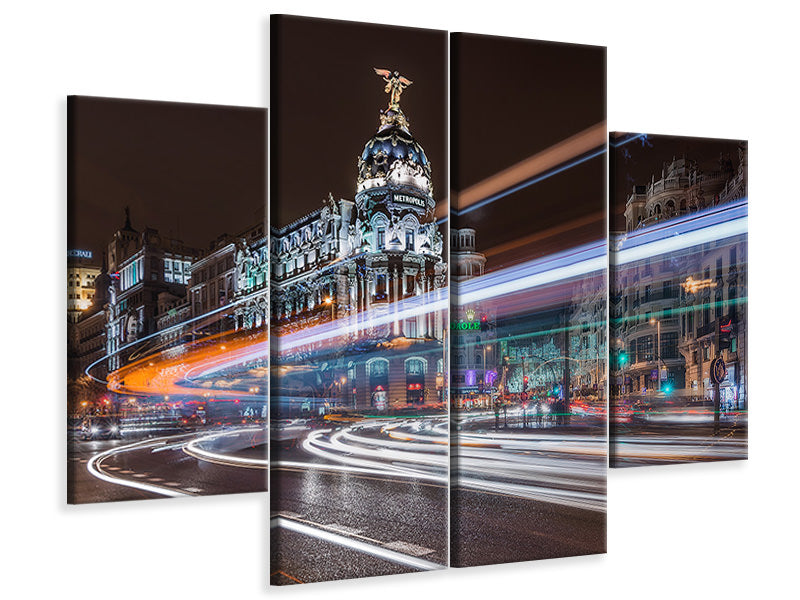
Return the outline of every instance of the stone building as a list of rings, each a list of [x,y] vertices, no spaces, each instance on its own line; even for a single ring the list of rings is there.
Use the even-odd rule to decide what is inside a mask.
[[[638,394],[671,393],[700,400],[709,398],[713,387],[709,371],[712,360],[719,355],[727,365],[727,379],[722,385],[723,401],[733,407],[745,405],[746,355],[747,240],[745,234],[736,237],[713,241],[684,252],[663,254],[614,269],[612,260],[613,292],[611,296],[612,321],[611,346],[616,355],[613,387],[617,394]],[[714,169],[704,169],[696,162],[684,157],[665,163],[660,179],[651,178],[649,185],[634,185],[625,207],[626,233],[611,234],[618,240],[666,221],[741,203],[747,196],[747,147],[743,142],[739,148],[736,164],[730,156],[722,156]],[[717,348],[717,328],[720,323],[730,324],[732,338],[729,348]]]
[[[354,408],[382,408],[441,402],[446,311],[419,311],[416,315],[397,316],[404,301],[429,294],[447,286],[442,236],[434,217],[435,205],[430,163],[423,149],[411,133],[409,122],[399,107],[399,93],[380,114],[380,125],[358,156],[355,175],[356,183],[354,199],[327,197],[320,208],[291,223],[272,230],[270,245],[272,258],[271,289],[272,330],[277,337],[342,318],[357,324],[350,337],[353,343],[372,344],[372,350],[335,361],[336,380],[344,382],[340,388],[340,402]],[[378,346],[397,349],[377,351]]]

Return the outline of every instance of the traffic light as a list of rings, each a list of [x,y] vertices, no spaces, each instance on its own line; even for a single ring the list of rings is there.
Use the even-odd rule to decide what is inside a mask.
[[[485,331],[488,327],[488,317],[485,313],[480,316],[480,329]]]
[[[717,320],[717,346],[719,351],[732,348],[731,347],[734,326],[731,317],[722,317]]]
[[[528,384],[529,380],[528,376],[524,376],[523,379],[523,391],[526,391],[528,387]]]

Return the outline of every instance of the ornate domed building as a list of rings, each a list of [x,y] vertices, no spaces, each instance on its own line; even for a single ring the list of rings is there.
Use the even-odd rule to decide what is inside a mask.
[[[386,90],[390,95],[389,107],[379,113],[379,126],[358,156],[354,200],[336,199],[330,194],[321,208],[282,228],[271,230],[273,333],[278,336],[333,320],[350,318],[357,325],[351,339],[392,346],[402,345],[405,349],[402,361],[383,352],[333,367],[343,372],[339,379],[354,382],[348,388],[347,406],[380,408],[409,404],[427,404],[441,401],[445,315],[420,309],[412,316],[402,316],[401,303],[446,286],[446,263],[443,257],[443,239],[434,217],[435,206],[431,164],[419,142],[412,136],[410,124],[399,105],[400,94],[411,82],[397,73],[375,69],[387,81]],[[438,390],[433,398],[429,390]]]

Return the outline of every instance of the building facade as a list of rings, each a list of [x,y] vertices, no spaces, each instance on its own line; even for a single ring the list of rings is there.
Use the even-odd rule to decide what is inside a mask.
[[[616,356],[613,386],[618,394],[676,394],[700,400],[711,398],[713,387],[710,371],[712,361],[719,356],[726,363],[727,375],[721,390],[723,405],[740,408],[746,405],[746,348],[747,246],[746,235],[710,242],[690,252],[676,253],[643,260],[613,271],[616,293],[611,296],[611,308],[614,319],[611,341]],[[717,168],[704,170],[694,161],[686,158],[675,158],[664,166],[660,180],[653,177],[648,185],[634,185],[625,207],[626,233],[635,232],[670,219],[727,204],[747,197],[747,147],[740,145],[736,164],[730,157],[721,156]],[[720,349],[717,332],[720,324],[730,328],[732,340]]]
[[[125,225],[115,233],[108,249],[109,269],[112,280],[110,297],[106,309],[106,336],[109,371],[114,371],[126,363],[128,353],[121,348],[157,332],[160,315],[159,302],[160,295],[162,310],[165,299],[185,299],[191,274],[191,266],[198,254],[197,250],[186,246],[180,241],[161,236],[157,230],[148,228],[140,233],[132,228],[127,208]]]
[[[83,312],[90,308],[93,302],[95,290],[95,278],[100,275],[101,269],[94,261],[93,252],[86,250],[69,250],[67,261],[67,312],[69,322],[76,323]]]
[[[476,231],[470,227],[450,230],[451,283],[451,402],[455,408],[489,407],[501,384],[502,373],[498,370],[501,351],[496,342],[496,326],[494,313],[484,303],[476,303],[466,306],[458,302],[459,286],[466,281],[484,275],[486,257],[476,249]]]
[[[434,217],[435,202],[430,163],[423,149],[411,133],[408,120],[399,107],[399,92],[381,113],[378,131],[368,140],[357,160],[355,196],[351,199],[328,197],[320,208],[287,225],[272,230],[271,245],[272,330],[277,337],[342,318],[357,324],[349,339],[375,346],[374,351],[335,360],[338,402],[348,407],[383,409],[411,404],[442,402],[444,362],[445,311],[420,310],[418,314],[398,317],[403,301],[423,296],[447,286],[442,236]],[[404,350],[376,352],[379,344]]]

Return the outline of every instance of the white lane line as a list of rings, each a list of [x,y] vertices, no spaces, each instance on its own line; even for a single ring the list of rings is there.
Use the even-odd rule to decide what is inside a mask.
[[[433,549],[427,548],[405,541],[398,540],[390,543],[384,544],[385,548],[413,556],[424,556],[435,552]]]
[[[133,444],[112,449],[102,452],[92,457],[87,463],[87,469],[91,475],[109,483],[137,489],[166,496],[175,497],[185,496],[189,494],[179,491],[165,488],[147,483],[112,476],[104,472],[101,468],[102,461],[112,455],[137,449],[153,441],[146,442],[137,442]]]
[[[335,523],[325,524],[326,528],[332,531],[337,532],[348,535],[357,535],[361,534],[364,530],[353,528],[348,526]]]
[[[193,493],[199,493],[203,492],[203,490],[199,488],[195,487],[187,487],[182,489],[186,490],[185,491]]]
[[[349,538],[339,534],[313,527],[280,517],[272,519],[271,527],[279,527],[361,552],[395,563],[422,570],[434,570],[446,568],[445,566],[415,556],[411,556],[380,546]]]

